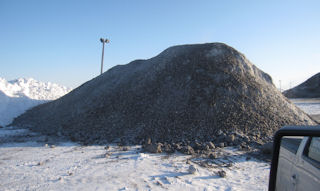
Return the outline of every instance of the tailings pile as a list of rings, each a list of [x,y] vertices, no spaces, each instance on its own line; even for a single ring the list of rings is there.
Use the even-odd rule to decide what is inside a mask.
[[[245,56],[233,48],[221,43],[202,44],[175,46],[167,49],[157,56],[147,60],[137,60],[125,65],[116,66],[99,76],[85,83],[60,99],[36,107],[28,111],[14,120],[12,125],[25,127],[47,134],[63,135],[86,144],[110,142],[139,143],[148,141],[166,143],[197,143],[211,142],[217,145],[221,143],[228,145],[255,142],[263,143],[269,141],[276,130],[285,125],[292,125],[315,124],[313,120],[284,97],[275,87],[270,76],[259,69],[248,61]]]

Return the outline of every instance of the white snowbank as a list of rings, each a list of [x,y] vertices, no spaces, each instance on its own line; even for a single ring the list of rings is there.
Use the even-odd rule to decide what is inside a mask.
[[[56,99],[62,96],[71,91],[71,89],[54,83],[49,82],[45,83],[44,82],[40,82],[31,78],[25,79],[26,78],[21,78],[14,80],[10,81],[6,81],[4,78],[0,78],[0,125],[3,126],[8,124],[12,122],[13,118],[16,117],[26,111],[26,110],[39,104],[47,102],[47,101]]]
[[[31,99],[38,100],[52,100],[56,99],[69,92],[71,89],[54,83],[48,82],[41,82],[36,80],[32,78],[20,78],[15,80],[7,81],[3,78],[0,78],[0,90],[5,94],[10,97],[27,97]]]

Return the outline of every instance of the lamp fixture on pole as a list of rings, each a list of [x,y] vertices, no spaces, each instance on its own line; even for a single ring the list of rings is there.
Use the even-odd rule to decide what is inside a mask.
[[[100,38],[100,42],[101,41],[103,45],[102,49],[102,53],[101,66],[101,75],[103,71],[103,67],[104,55],[104,47],[105,43],[109,43],[110,41],[108,39]]]

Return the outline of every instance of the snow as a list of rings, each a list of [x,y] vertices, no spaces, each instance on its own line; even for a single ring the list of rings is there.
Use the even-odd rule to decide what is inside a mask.
[[[8,127],[0,129],[0,135],[8,137],[0,146],[0,187],[4,190],[267,190],[270,164],[254,158],[247,159],[248,155],[231,147],[226,148],[221,150],[227,157],[210,160],[211,167],[201,167],[199,162],[209,159],[196,158],[178,153],[170,154],[153,154],[141,152],[140,146],[130,146],[128,150],[116,145],[109,145],[109,149],[104,146],[81,146],[75,143],[60,141],[25,130],[11,127]],[[188,172],[190,165],[194,165],[197,170],[193,175]],[[223,170],[227,173],[225,178],[218,176],[216,172]]]
[[[301,109],[307,113],[311,115],[319,115],[320,113],[320,98],[310,98],[308,99],[290,99],[291,101]]]
[[[12,122],[13,118],[16,117],[26,111],[26,110],[39,104],[47,102],[47,101],[56,99],[68,93],[72,89],[53,83],[49,82],[45,83],[46,82],[40,82],[31,78],[20,78],[15,80],[9,81],[5,80],[4,78],[0,78],[0,125],[4,126]]]

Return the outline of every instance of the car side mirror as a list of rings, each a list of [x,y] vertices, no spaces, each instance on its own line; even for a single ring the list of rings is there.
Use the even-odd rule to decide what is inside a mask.
[[[316,126],[286,126],[277,131],[274,137],[273,150],[272,160],[269,179],[269,191],[282,190],[282,185],[288,183],[282,180],[291,180],[294,182],[297,177],[304,178],[301,175],[293,173],[292,174],[286,173],[289,169],[289,165],[295,165],[294,162],[290,158],[290,156],[297,157],[302,156],[304,158],[300,160],[307,160],[307,163],[311,163],[314,162],[313,166],[319,170],[316,173],[320,174],[320,168],[318,160],[320,160],[320,125]],[[320,186],[320,181],[308,177],[308,181],[317,181],[303,186],[307,186],[316,185],[318,189]],[[307,159],[310,157],[312,159]],[[293,164],[288,164],[291,162]],[[309,152],[309,148],[311,149]]]

